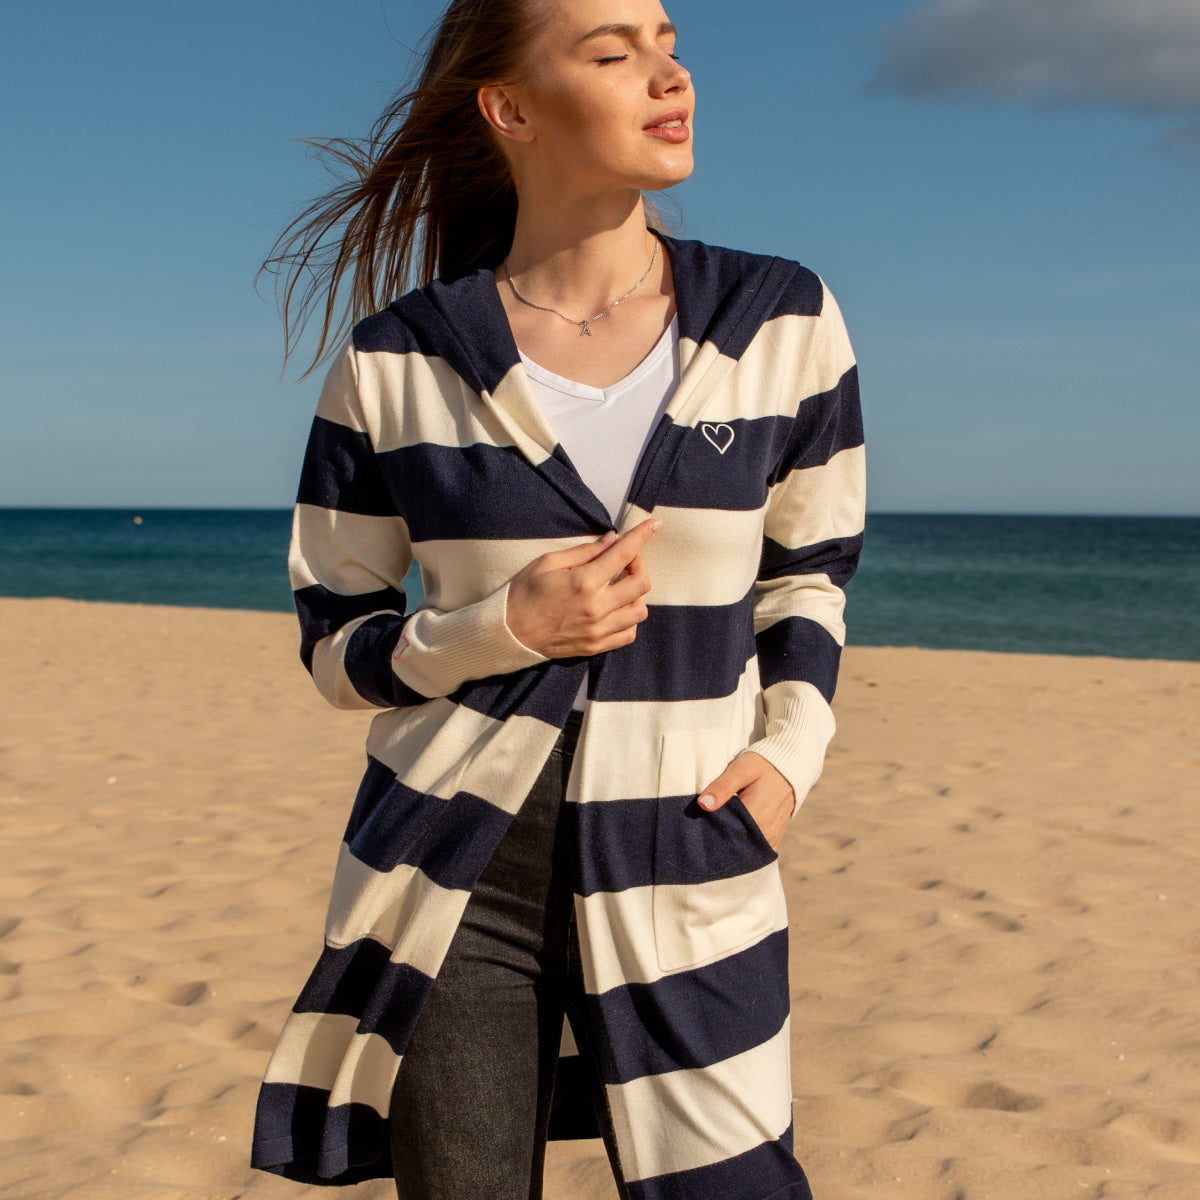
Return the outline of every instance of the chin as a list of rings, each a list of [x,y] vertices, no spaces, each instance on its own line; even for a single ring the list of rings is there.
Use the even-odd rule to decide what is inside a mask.
[[[644,179],[639,185],[640,190],[647,191],[663,190],[683,182],[690,177],[694,169],[694,164],[690,158],[684,163],[677,163],[669,167],[659,166],[657,170],[646,172]]]

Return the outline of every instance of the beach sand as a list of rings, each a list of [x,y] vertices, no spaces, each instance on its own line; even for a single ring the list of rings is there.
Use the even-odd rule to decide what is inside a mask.
[[[796,1146],[818,1200],[1125,1200],[1195,1200],[1200,1194],[1200,849],[1200,664],[862,648],[847,650],[836,707],[840,728],[824,772],[783,845],[791,923]],[[0,822],[0,1190],[8,1200],[256,1200],[329,1194],[249,1170],[248,1145],[258,1079],[286,1011],[315,959],[338,841],[361,770],[367,713],[336,712],[321,701],[298,660],[295,621],[288,615],[47,600],[0,599]],[[552,1145],[546,1178],[548,1200],[598,1200],[614,1196],[597,1142]],[[395,1192],[383,1181],[341,1194],[382,1200]]]

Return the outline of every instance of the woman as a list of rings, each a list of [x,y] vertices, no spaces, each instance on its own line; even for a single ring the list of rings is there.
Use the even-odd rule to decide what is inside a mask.
[[[353,311],[378,308],[377,289],[399,291],[420,234],[425,283],[357,324],[326,379],[303,465],[289,563],[302,629],[302,656],[322,694],[337,707],[374,707],[366,769],[340,851],[321,956],[284,1027],[260,1092],[253,1164],[307,1183],[347,1183],[394,1173],[402,1200],[539,1197],[546,1137],[604,1136],[620,1194],[638,1199],[810,1196],[792,1151],[787,920],[776,852],[789,821],[822,767],[843,628],[843,586],[855,570],[863,526],[863,460],[855,365],[836,304],[820,279],[793,261],[669,237],[642,197],[691,174],[693,89],[660,0],[454,0],[439,24],[417,88],[380,119],[357,179],[306,213],[285,253],[292,288],[333,227],[342,239],[307,300],[324,306],[325,345],[341,273],[353,267]],[[416,557],[426,599],[408,615],[400,582]]]

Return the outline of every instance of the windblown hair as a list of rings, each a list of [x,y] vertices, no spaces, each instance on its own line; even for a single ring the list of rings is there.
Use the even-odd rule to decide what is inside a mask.
[[[276,295],[285,332],[285,365],[314,313],[321,314],[321,335],[306,374],[314,370],[358,319],[385,306],[393,298],[437,278],[452,279],[484,263],[498,265],[511,246],[518,200],[507,162],[476,104],[476,90],[489,83],[519,83],[531,44],[549,16],[534,0],[454,0],[424,38],[430,47],[420,55],[417,86],[398,91],[365,138],[301,138],[339,182],[307,206],[281,233],[260,271],[276,274]],[[657,209],[644,199],[650,227],[667,232]],[[350,293],[339,317],[339,297],[344,285]]]

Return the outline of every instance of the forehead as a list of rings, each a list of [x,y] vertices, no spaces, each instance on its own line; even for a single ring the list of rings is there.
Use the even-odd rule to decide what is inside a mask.
[[[635,36],[635,31],[652,40],[667,30],[671,23],[659,0],[546,0],[544,11],[548,19],[542,33],[559,49],[568,52],[586,48],[589,34],[606,31],[613,36]]]

